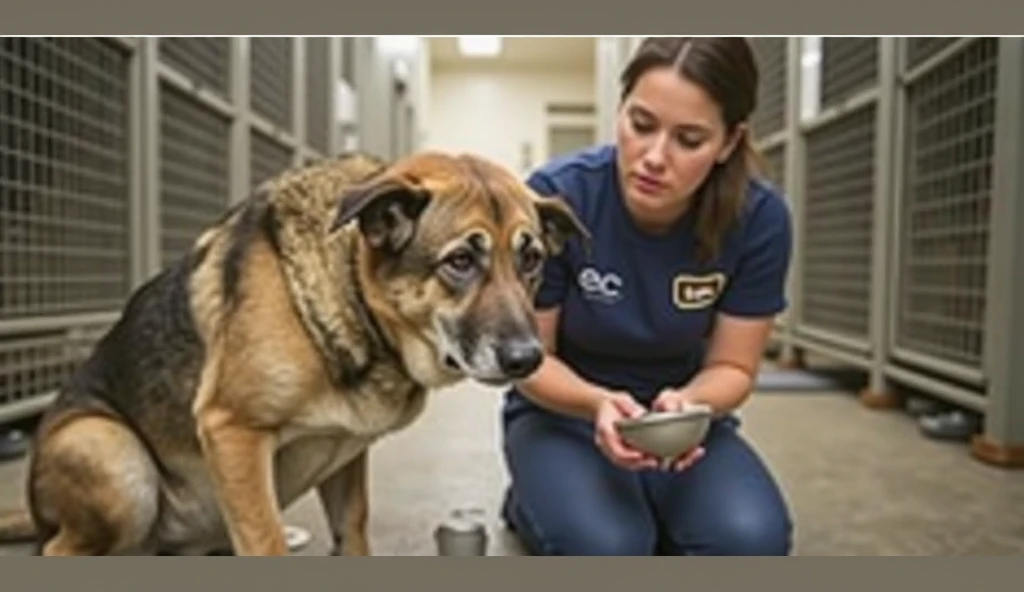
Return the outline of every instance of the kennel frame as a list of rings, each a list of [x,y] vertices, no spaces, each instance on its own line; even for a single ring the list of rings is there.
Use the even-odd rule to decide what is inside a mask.
[[[225,123],[223,142],[223,200],[207,204],[217,210],[244,197],[260,179],[253,177],[254,147],[251,139],[256,133],[286,157],[279,164],[297,164],[340,150],[343,132],[334,124],[337,106],[335,81],[343,70],[342,38],[225,38],[113,37],[100,39],[104,46],[116,48],[127,61],[125,76],[124,158],[126,163],[125,228],[126,276],[123,297],[156,273],[173,254],[163,240],[168,230],[163,210],[167,196],[162,183],[168,162],[163,158],[161,125],[170,92],[179,112],[215,117]],[[62,364],[80,361],[91,344],[119,316],[119,308],[70,314],[0,314],[0,371],[11,386],[49,363],[42,353],[33,355],[32,346]],[[0,424],[36,414],[51,402],[56,392],[51,388],[21,393],[12,386],[9,393],[0,390]],[[253,75],[282,78],[270,100],[253,101]],[[277,56],[273,70],[253,60],[253,43],[268,44],[260,55]],[[52,78],[61,84],[58,71],[46,70],[47,64],[29,63],[35,76]],[[4,55],[0,58],[27,62],[44,52],[35,46],[25,51],[25,56]],[[44,126],[21,113],[0,115],[21,118],[16,125]],[[56,369],[44,382],[54,385],[60,378]],[[76,66],[84,72],[97,66],[84,61]],[[44,48],[50,39],[28,40]],[[267,105],[277,101],[278,110],[268,113]],[[316,57],[306,54],[312,45],[320,52]],[[310,143],[317,129],[326,130],[317,137]],[[182,50],[192,61],[180,60]],[[306,68],[312,61],[318,71]],[[63,75],[77,76],[76,70]]]
[[[1021,318],[1024,295],[1024,241],[1020,237],[1024,227],[1024,183],[1017,163],[1024,162],[1024,119],[1018,107],[1024,99],[1024,39],[1003,37],[983,42],[996,47],[994,87],[987,96],[974,79],[953,79],[939,71],[943,67],[959,73],[981,67],[978,56],[964,58],[983,38],[876,38],[876,79],[806,117],[802,113],[805,75],[822,80],[821,65],[816,70],[800,67],[807,38],[786,39],[786,118],[783,128],[765,135],[757,145],[769,155],[784,154],[782,171],[774,177],[784,189],[793,214],[795,254],[787,287],[791,305],[775,327],[771,338],[783,362],[799,360],[803,352],[814,353],[864,371],[867,375],[867,395],[887,397],[900,385],[918,389],[942,401],[980,413],[983,418],[983,439],[1004,450],[1019,450],[1024,444],[1024,369],[1013,363],[1012,352],[1021,350],[1024,322]],[[900,310],[901,283],[910,260],[900,241],[910,228],[905,211],[913,196],[908,193],[908,151],[916,146],[909,130],[911,92],[930,74],[958,91],[970,102],[994,99],[995,113],[992,127],[991,190],[981,198],[988,201],[986,225],[982,314],[970,328],[984,332],[981,349],[972,362],[944,357],[900,343],[899,323],[906,308]],[[874,109],[871,192],[861,196],[870,205],[869,280],[866,329],[858,335],[845,334],[807,321],[809,271],[803,251],[821,240],[808,223],[808,163],[808,137],[830,131],[834,125],[864,109]],[[963,286],[949,286],[953,297],[964,294]]]

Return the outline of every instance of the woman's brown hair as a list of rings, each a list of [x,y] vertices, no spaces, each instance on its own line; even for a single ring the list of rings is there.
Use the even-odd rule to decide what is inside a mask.
[[[738,125],[747,122],[756,106],[759,78],[755,57],[746,39],[739,37],[653,37],[643,41],[621,74],[621,100],[625,100],[643,74],[653,68],[672,67],[687,80],[700,86],[719,106],[728,137]],[[717,257],[722,239],[738,219],[744,200],[749,179],[759,172],[760,157],[753,145],[749,127],[725,163],[716,163],[694,197],[697,216],[698,257],[704,261]]]

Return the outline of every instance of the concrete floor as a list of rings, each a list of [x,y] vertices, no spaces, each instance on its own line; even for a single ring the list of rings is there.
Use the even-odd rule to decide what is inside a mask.
[[[747,436],[756,443],[777,475],[792,506],[796,525],[795,553],[801,555],[1012,555],[1024,553],[1024,473],[994,469],[971,460],[964,445],[922,439],[912,419],[904,413],[869,411],[846,392],[756,394],[742,413]],[[498,438],[498,393],[469,384],[436,394],[423,419],[408,430],[380,443],[372,458],[371,538],[377,555],[435,555],[431,531],[452,508],[474,506],[486,511],[492,539],[491,555],[520,554],[516,540],[504,531],[497,515],[505,479]],[[317,499],[309,494],[286,512],[288,522],[311,529],[315,540],[299,554],[321,555],[327,552],[326,530]],[[23,461],[0,463],[0,508],[20,501]],[[26,546],[0,547],[0,555],[27,554]]]

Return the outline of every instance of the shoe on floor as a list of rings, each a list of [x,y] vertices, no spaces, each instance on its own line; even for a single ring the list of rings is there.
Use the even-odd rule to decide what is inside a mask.
[[[923,434],[930,438],[944,440],[966,440],[976,433],[979,426],[977,420],[967,413],[962,411],[949,411],[923,415],[918,420],[919,427]]]

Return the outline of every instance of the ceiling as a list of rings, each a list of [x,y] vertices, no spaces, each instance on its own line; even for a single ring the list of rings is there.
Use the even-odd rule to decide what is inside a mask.
[[[436,66],[450,66],[485,65],[489,67],[531,67],[542,66],[548,68],[593,68],[595,61],[595,37],[504,37],[501,55],[494,57],[465,57],[459,53],[456,37],[429,37],[428,41],[432,63]]]

